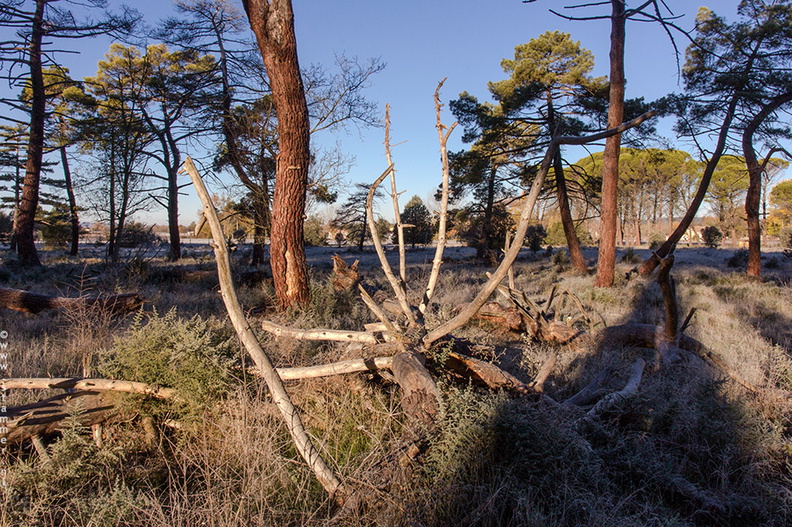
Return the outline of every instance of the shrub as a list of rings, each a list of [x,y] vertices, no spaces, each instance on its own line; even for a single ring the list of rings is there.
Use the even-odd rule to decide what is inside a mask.
[[[317,216],[309,216],[304,223],[304,241],[307,246],[323,246],[327,244],[327,239],[322,222]]]
[[[139,222],[132,221],[127,223],[124,227],[118,242],[119,246],[125,248],[134,248],[149,244],[152,245],[160,240],[153,231],[153,226],[147,226]]]
[[[660,248],[667,238],[666,235],[661,232],[652,232],[649,237],[649,250],[655,251]]]
[[[545,242],[554,246],[566,246],[567,242],[562,222],[558,221],[551,224],[548,228]],[[592,240],[587,231],[582,223],[575,223],[575,231],[582,245],[587,245],[592,243]]]
[[[731,257],[727,261],[727,266],[731,268],[739,268],[747,266],[749,253],[747,249],[740,249],[735,251]]]
[[[702,238],[704,243],[706,247],[712,248],[716,248],[720,246],[722,241],[723,235],[719,228],[715,226],[706,226],[702,231]]]
[[[45,243],[49,246],[54,247],[62,247],[68,244],[71,237],[71,228],[68,209],[65,205],[56,205],[49,211],[43,214],[41,218],[40,234]]]
[[[784,227],[778,234],[778,238],[781,243],[781,246],[783,249],[792,250],[792,227]]]
[[[176,310],[172,309],[162,318],[155,313],[148,315],[148,321],[144,325],[142,313],[133,323],[128,333],[117,341],[114,347],[100,358],[98,369],[101,375],[113,378],[142,382],[153,385],[177,388],[180,393],[184,410],[194,410],[198,416],[202,408],[216,402],[227,393],[231,379],[229,368],[238,361],[239,354],[233,332],[215,319],[204,319],[197,315],[188,320],[178,317]]]
[[[529,226],[525,238],[524,245],[528,246],[533,253],[536,253],[542,249],[547,233],[543,225],[539,224]]]
[[[635,252],[634,248],[628,247],[625,252],[621,259],[621,262],[631,264],[636,264],[641,262],[641,258]]]

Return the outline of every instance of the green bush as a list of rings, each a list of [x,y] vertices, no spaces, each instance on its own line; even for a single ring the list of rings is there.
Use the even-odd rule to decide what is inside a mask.
[[[304,241],[307,246],[325,246],[327,243],[327,237],[324,231],[324,225],[318,217],[314,216],[309,216],[304,223]]]
[[[41,237],[48,246],[53,247],[63,247],[70,241],[71,235],[71,228],[68,209],[65,205],[56,205],[49,211],[42,214],[40,220],[40,231]]]
[[[133,221],[126,223],[118,240],[119,246],[125,248],[134,248],[149,244],[156,244],[159,240],[158,236],[153,231],[153,226],[147,226],[142,223]]]
[[[747,249],[740,249],[735,251],[731,257],[727,261],[727,266],[731,268],[737,268],[746,267],[748,262],[748,258],[749,254]]]
[[[641,262],[641,258],[640,258],[632,247],[626,248],[626,250],[621,259],[621,262],[631,264],[636,264]]]
[[[536,253],[541,250],[547,236],[547,233],[543,225],[539,224],[529,226],[525,238],[524,245],[528,246],[533,253]]]
[[[653,251],[658,250],[667,239],[666,235],[661,232],[652,232],[649,237],[649,249]]]
[[[176,310],[172,309],[162,318],[155,313],[147,316],[147,323],[143,323],[142,313],[134,322],[128,333],[117,340],[114,347],[100,357],[99,370],[101,375],[111,378],[142,382],[158,386],[177,388],[180,394],[180,404],[187,413],[194,411],[197,416],[203,408],[225,397],[230,387],[231,378],[230,369],[240,358],[233,331],[214,319],[204,319],[197,315],[189,319],[178,318]]]
[[[720,246],[723,238],[723,235],[719,228],[715,226],[706,226],[702,231],[702,238],[705,245],[710,248],[716,248]]]

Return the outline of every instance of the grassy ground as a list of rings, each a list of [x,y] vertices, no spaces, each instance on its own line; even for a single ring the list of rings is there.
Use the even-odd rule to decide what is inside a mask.
[[[516,398],[470,386],[436,369],[444,398],[443,419],[426,452],[386,485],[373,489],[377,504],[334,521],[346,525],[679,525],[789,525],[792,521],[792,289],[792,260],[768,254],[764,282],[750,281],[728,263],[733,250],[680,249],[674,271],[682,313],[698,308],[688,333],[722,356],[731,369],[760,389],[753,394],[693,359],[662,369],[653,349],[605,347],[601,352],[578,353],[475,322],[456,334],[473,342],[478,356],[493,361],[528,382],[551,354],[559,360],[545,388],[550,399],[563,401],[605,370],[611,390],[623,388],[631,365],[639,356],[649,364],[639,394],[598,419],[585,418],[585,411],[532,396]],[[100,443],[73,422],[60,438],[48,439],[50,459],[44,462],[27,444],[9,454],[0,525],[159,526],[326,525],[334,515],[331,504],[295,452],[262,383],[237,367],[244,357],[226,319],[214,276],[183,281],[172,265],[153,258],[110,267],[97,259],[70,260],[51,254],[42,270],[22,271],[8,257],[0,268],[0,286],[64,295],[140,291],[147,301],[143,311],[119,320],[99,310],[31,316],[6,310],[0,313],[0,329],[8,331],[9,376],[112,376],[178,387],[187,394],[186,402],[166,405],[130,400],[128,420],[105,427]],[[395,386],[377,375],[350,376],[290,383],[289,389],[322,451],[345,481],[366,486],[387,456],[401,443],[403,419]],[[629,322],[662,323],[662,298],[654,282],[626,277],[631,256],[622,252],[616,289],[594,289],[592,276],[574,276],[560,256],[524,256],[515,267],[517,287],[540,299],[557,283],[577,294],[587,309],[611,325]],[[294,326],[358,329],[373,319],[357,297],[333,294],[326,282],[333,250],[324,247],[309,254],[314,281],[311,307],[303,312],[272,313],[272,287],[247,275],[239,254],[240,299],[251,314]],[[488,269],[468,259],[470,251],[456,247],[449,255],[428,320],[431,327],[451,317],[455,307],[473,298]],[[279,366],[300,366],[356,357],[388,354],[388,350],[291,341],[260,335],[266,350]],[[408,281],[417,300],[428,271],[431,251],[411,251]],[[370,253],[341,252],[346,260],[360,258],[366,283],[385,289],[385,282]],[[213,261],[206,248],[194,248],[178,269],[213,270]],[[8,405],[32,401],[48,393],[9,392]],[[153,420],[154,434],[143,423]]]

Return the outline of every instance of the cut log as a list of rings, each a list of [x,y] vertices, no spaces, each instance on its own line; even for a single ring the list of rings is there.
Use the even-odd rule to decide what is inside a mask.
[[[97,307],[115,312],[122,312],[134,310],[141,306],[143,302],[138,293],[130,293],[92,297],[78,297],[74,298],[62,297],[55,297],[28,291],[4,288],[0,288],[0,307],[32,314],[36,314],[42,311],[52,309],[76,309],[82,307]]]
[[[525,330],[526,326],[523,320],[523,316],[517,308],[513,307],[509,308],[503,306],[497,302],[488,302],[483,305],[474,318],[486,321],[510,331],[520,332]],[[459,306],[456,311],[460,311],[465,306]]]
[[[421,426],[425,431],[434,429],[440,408],[440,393],[433,379],[425,367],[423,356],[415,351],[408,350],[397,353],[393,358],[392,372],[402,391],[402,408],[406,415],[410,417],[409,424]]]

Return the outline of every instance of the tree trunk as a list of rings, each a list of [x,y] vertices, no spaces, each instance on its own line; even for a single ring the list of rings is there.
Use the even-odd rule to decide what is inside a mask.
[[[577,235],[569,204],[568,194],[563,167],[563,162],[560,148],[554,156],[553,165],[556,184],[557,197],[561,219],[567,243],[572,265],[576,272],[583,274],[587,273],[587,266],[581,250],[580,242]],[[550,121],[551,133],[554,137],[559,134],[559,128],[553,105],[552,95],[548,92],[547,96],[548,110],[548,120]]]
[[[34,14],[28,54],[30,70],[31,105],[28,156],[19,211],[16,226],[16,239],[19,262],[25,265],[36,266],[41,264],[36,250],[34,238],[35,219],[39,198],[39,189],[43,155],[46,94],[43,79],[41,50],[43,34],[45,0],[36,0],[36,8]]]
[[[484,212],[484,221],[482,226],[481,235],[477,245],[477,258],[482,259],[493,245],[492,241],[493,233],[493,225],[495,190],[496,167],[492,167],[487,182],[487,197]]]
[[[178,182],[178,176],[179,164],[177,159],[172,168],[168,167],[168,189],[167,198],[168,220],[170,248],[169,253],[169,260],[174,261],[179,260],[181,256],[181,250],[179,226],[178,199],[178,193],[179,189]]]
[[[618,167],[622,135],[618,134],[607,138],[603,158],[603,179],[601,193],[601,208],[600,241],[595,285],[599,287],[612,287],[615,270],[615,247],[617,224],[618,187],[619,171]],[[625,85],[624,64],[625,34],[626,25],[625,0],[611,0],[612,7],[611,24],[610,71],[610,84],[608,118],[608,128],[615,128],[623,122]]]
[[[792,101],[792,92],[777,97],[764,106],[745,128],[742,138],[742,148],[749,176],[749,186],[746,197],[745,208],[747,217],[748,235],[748,260],[747,275],[759,278],[761,274],[761,236],[760,213],[760,203],[762,191],[762,175],[764,167],[758,162],[753,145],[753,136],[763,121],[782,105]]]
[[[307,186],[307,177],[310,159],[310,127],[306,100],[299,66],[294,29],[294,16],[290,0],[242,0],[251,25],[256,37],[270,83],[277,121],[278,151],[271,234],[270,257],[276,296],[281,307],[307,304],[309,295],[309,286],[303,239],[304,217]]]
[[[66,189],[69,207],[69,211],[71,230],[71,241],[69,255],[77,255],[79,248],[79,237],[80,231],[78,213],[69,164],[65,144],[60,147],[61,160],[63,168]]]
[[[661,259],[667,256],[685,233],[695,217],[701,204],[705,197],[714,171],[725,150],[726,144],[737,106],[742,96],[742,91],[746,82],[743,78],[735,83],[734,89],[724,114],[724,120],[720,128],[717,142],[714,151],[705,168],[700,184],[692,201],[676,229],[656,252],[642,264],[638,271],[642,275],[649,275],[660,263]],[[749,58],[742,75],[747,78],[751,71],[758,55],[760,45],[757,44]]]

